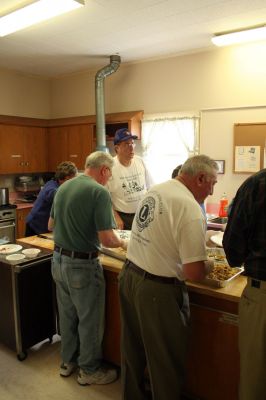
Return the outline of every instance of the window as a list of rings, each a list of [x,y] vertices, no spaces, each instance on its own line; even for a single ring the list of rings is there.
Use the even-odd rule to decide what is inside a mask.
[[[142,135],[143,157],[153,179],[154,183],[159,183],[170,179],[173,169],[180,164],[184,163],[187,158],[192,155],[198,154],[198,140],[199,120],[199,116],[175,116],[167,114],[169,115],[148,116],[144,118],[142,125]]]

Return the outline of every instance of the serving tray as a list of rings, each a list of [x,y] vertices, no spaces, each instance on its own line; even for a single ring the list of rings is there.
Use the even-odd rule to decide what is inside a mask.
[[[126,260],[126,251],[120,247],[118,248],[107,248],[102,246],[101,250],[100,250],[102,253],[118,259],[124,261]]]
[[[229,265],[224,251],[223,248],[207,248],[207,252],[208,258],[214,261],[215,268],[216,267],[222,267],[224,264],[227,268],[228,266],[232,272],[236,272],[231,276],[229,278],[224,280],[207,276],[202,282],[203,283],[214,287],[221,288],[227,286],[231,281],[235,279],[244,271],[244,267],[237,267],[231,268]]]
[[[100,251],[104,254],[111,256],[120,260],[125,261],[126,259],[126,251],[122,248],[121,247],[115,248],[109,248],[102,246]],[[131,234],[131,231],[129,230],[116,230],[116,231],[119,235],[121,239],[129,239]]]
[[[222,288],[226,286],[240,275],[244,270],[244,268],[242,267],[236,267],[232,269],[234,269],[236,273],[228,279],[226,280],[222,280],[210,278],[208,278],[208,276],[200,283],[203,283],[214,287],[221,288]]]

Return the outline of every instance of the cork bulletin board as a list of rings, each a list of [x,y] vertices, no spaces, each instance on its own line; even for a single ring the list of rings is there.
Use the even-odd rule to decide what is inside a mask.
[[[238,123],[234,124],[234,129],[233,170],[234,173],[254,173],[258,171],[266,166],[266,158],[265,154],[266,150],[266,122],[264,123]]]

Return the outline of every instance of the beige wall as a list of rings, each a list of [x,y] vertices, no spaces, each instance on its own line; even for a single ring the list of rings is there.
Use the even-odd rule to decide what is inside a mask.
[[[260,107],[258,108],[249,108],[225,110],[202,111],[201,116],[201,133],[200,137],[201,141],[200,146],[201,152],[209,155],[217,160],[225,160],[225,174],[218,174],[218,182],[215,187],[214,194],[208,198],[208,203],[217,203],[225,190],[230,201],[234,196],[236,191],[240,185],[251,174],[237,174],[233,173],[233,149],[234,127],[234,123],[257,122],[266,122],[266,107]]]
[[[238,122],[266,122],[266,101],[266,41],[255,44],[227,48],[158,60],[133,64],[122,64],[117,72],[105,79],[105,104],[107,113],[138,110],[143,109],[145,113],[150,113],[192,110],[201,111],[201,152],[226,161],[226,174],[220,177],[214,195],[208,202],[217,202],[223,191],[227,191],[229,199],[233,197],[237,188],[247,176],[232,174],[233,142],[233,123]],[[47,81],[10,72],[0,71],[1,92],[5,94],[0,98],[0,114],[47,118],[55,118],[95,114],[94,78],[97,71],[95,70]],[[101,67],[109,63],[108,57]]]
[[[181,110],[199,110],[208,108],[244,106],[251,105],[266,105],[266,42],[260,44],[237,47],[231,47],[212,51],[148,62],[126,65],[121,65],[117,72],[105,79],[106,112],[116,112],[143,109],[146,113],[167,112]],[[77,115],[95,114],[94,91],[94,79],[96,71],[92,71],[54,80],[52,84],[52,114],[53,118]]]
[[[0,103],[0,115],[6,115],[37,118],[50,118],[51,110],[50,111],[51,103],[51,92],[50,87],[51,85],[49,80],[42,79],[14,72],[1,69],[0,72],[0,86],[1,90]]]
[[[106,112],[117,112],[143,109],[145,113],[151,113],[190,110],[201,110],[201,140],[200,151],[218,159],[223,159],[226,163],[226,173],[220,176],[213,196],[208,199],[208,203],[217,203],[223,192],[227,192],[229,199],[233,197],[240,184],[246,179],[248,175],[237,175],[232,173],[233,146],[233,124],[237,122],[266,122],[266,108],[256,108],[260,106],[266,106],[266,42],[262,42],[245,46],[231,47],[154,61],[126,65],[122,64],[116,73],[105,79],[105,96]],[[78,74],[71,77],[58,79],[52,82],[52,118],[88,114],[95,114],[94,89],[94,79],[96,71],[91,71],[86,73]]]

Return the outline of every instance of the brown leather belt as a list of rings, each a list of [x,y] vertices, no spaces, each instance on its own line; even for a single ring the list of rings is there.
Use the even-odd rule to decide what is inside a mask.
[[[62,247],[55,245],[54,250],[56,252],[60,253],[61,255],[65,255],[72,258],[87,259],[93,259],[98,257],[99,252],[97,251],[86,253],[74,251],[63,249]]]
[[[148,272],[139,267],[135,264],[129,260],[126,260],[125,265],[139,274],[140,274],[147,279],[155,281],[166,284],[171,284],[184,285],[185,283],[177,278],[173,277],[167,277],[155,275]]]

